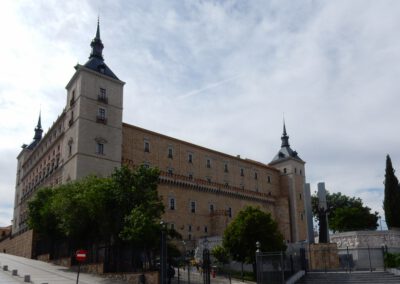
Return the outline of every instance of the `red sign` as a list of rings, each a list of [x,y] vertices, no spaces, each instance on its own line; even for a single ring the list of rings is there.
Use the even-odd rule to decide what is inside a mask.
[[[75,256],[77,261],[80,262],[84,262],[86,260],[87,252],[86,250],[77,250]]]

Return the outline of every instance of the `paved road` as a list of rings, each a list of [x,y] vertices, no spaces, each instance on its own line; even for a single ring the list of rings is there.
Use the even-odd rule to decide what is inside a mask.
[[[23,276],[29,274],[31,277],[31,283],[38,284],[46,283],[49,284],[75,284],[77,274],[66,267],[58,266],[43,262],[24,258],[2,253],[0,253],[0,264],[1,268],[0,273],[0,284],[23,283]],[[79,284],[126,284],[126,282],[109,279],[98,276],[85,273],[81,273],[79,279]],[[11,276],[11,270],[16,269],[18,270],[18,276]],[[8,265],[8,271],[3,271],[3,265]]]

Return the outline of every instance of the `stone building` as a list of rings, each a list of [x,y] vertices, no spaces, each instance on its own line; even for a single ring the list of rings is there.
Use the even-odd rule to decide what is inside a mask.
[[[18,156],[14,213],[11,238],[0,243],[0,250],[7,249],[8,252],[29,257],[33,257],[32,241],[34,234],[27,228],[27,201],[32,198],[37,189],[43,186],[53,186],[94,174],[101,176],[107,176],[117,167],[123,164],[133,167],[143,164],[150,167],[158,167],[161,171],[158,191],[164,202],[166,208],[163,220],[175,228],[188,243],[193,243],[198,239],[205,236],[220,236],[228,224],[245,205],[257,206],[270,214],[278,222],[280,230],[288,242],[308,241],[307,230],[306,203],[311,201],[304,198],[305,174],[304,162],[290,146],[285,124],[283,128],[282,143],[277,155],[267,164],[222,153],[122,122],[123,100],[123,88],[125,83],[118,78],[105,63],[102,52],[104,47],[100,37],[100,29],[98,24],[96,35],[91,44],[91,51],[89,59],[84,65],[75,65],[76,71],[66,86],[67,92],[65,108],[44,136],[40,116],[32,143],[22,146],[22,150]]]

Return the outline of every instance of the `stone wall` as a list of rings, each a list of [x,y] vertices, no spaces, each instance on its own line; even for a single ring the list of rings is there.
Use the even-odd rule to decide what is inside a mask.
[[[400,248],[400,230],[388,230],[386,231],[354,231],[341,233],[337,233],[330,236],[332,242],[336,243],[339,248],[347,248],[345,247],[354,248],[370,247],[372,248],[381,247],[383,246]]]
[[[2,252],[11,254],[28,258],[32,257],[33,230],[29,230],[17,236],[11,236],[7,238],[0,242],[0,251]]]

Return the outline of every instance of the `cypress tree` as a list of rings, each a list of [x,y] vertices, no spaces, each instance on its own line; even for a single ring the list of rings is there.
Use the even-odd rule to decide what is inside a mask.
[[[393,227],[400,228],[400,194],[399,181],[395,175],[395,171],[393,168],[390,156],[387,154],[386,161],[386,169],[384,185],[385,185],[385,192],[383,205],[385,213],[385,218],[389,229]]]

